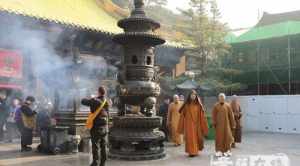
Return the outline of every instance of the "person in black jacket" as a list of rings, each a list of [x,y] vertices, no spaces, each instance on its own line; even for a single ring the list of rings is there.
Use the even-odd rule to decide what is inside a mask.
[[[21,151],[23,152],[30,151],[33,149],[28,145],[32,145],[33,135],[33,131],[35,127],[35,115],[37,114],[34,107],[35,107],[34,102],[35,102],[35,98],[31,96],[28,96],[25,101],[23,105],[16,111],[16,123],[19,130],[21,134]]]
[[[9,115],[9,108],[6,103],[5,97],[6,96],[2,95],[0,97],[0,141],[3,141],[4,139],[4,125],[6,124],[6,120]]]
[[[169,135],[169,133],[167,125],[167,124],[168,108],[170,103],[170,99],[169,98],[165,98],[164,100],[164,104],[163,102],[159,109],[158,116],[162,117],[162,125],[160,129],[160,130],[164,132],[165,136],[165,141],[168,141]]]
[[[95,118],[93,127],[90,132],[92,144],[92,149],[93,161],[91,165],[92,166],[105,166],[106,158],[107,160],[106,147],[106,141],[105,137],[106,137],[108,131],[106,126],[108,122],[109,108],[109,103],[107,100],[102,110],[99,115]],[[98,97],[94,98],[88,98],[82,99],[82,104],[86,106],[90,107],[90,111],[93,113],[100,107],[105,100],[106,91],[104,87],[100,86],[98,90]],[[99,156],[99,152],[101,148],[101,157]]]

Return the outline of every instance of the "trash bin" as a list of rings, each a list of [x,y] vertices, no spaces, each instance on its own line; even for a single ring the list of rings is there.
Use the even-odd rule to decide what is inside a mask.
[[[209,129],[208,136],[206,138],[209,140],[214,140],[215,138],[215,130],[212,124],[212,120],[211,116],[207,116],[207,120]]]
[[[44,153],[51,153],[55,155],[61,153],[65,153],[69,151],[69,147],[68,132],[68,127],[61,127],[57,126],[55,127],[51,127],[47,129],[41,129],[40,140],[41,138],[41,143],[37,148],[38,151]]]

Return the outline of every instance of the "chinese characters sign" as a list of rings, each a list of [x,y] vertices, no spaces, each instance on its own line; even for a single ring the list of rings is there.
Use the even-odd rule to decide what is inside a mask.
[[[224,157],[218,158],[214,156],[211,157],[211,161],[210,165],[213,166],[290,166],[290,162],[288,157],[286,155],[282,154],[279,154],[275,155],[253,155],[245,156],[247,155],[242,156],[238,156],[230,158],[226,158]]]
[[[4,77],[15,78],[21,78],[22,76],[22,66],[23,60],[20,54],[16,52],[12,51],[4,50],[0,50],[0,76]]]

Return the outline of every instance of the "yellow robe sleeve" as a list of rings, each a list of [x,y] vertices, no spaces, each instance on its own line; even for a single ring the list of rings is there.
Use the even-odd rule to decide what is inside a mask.
[[[212,115],[211,119],[212,117],[212,124],[215,129],[217,122],[217,108],[216,104],[213,108]]]
[[[236,128],[236,124],[233,112],[232,108],[229,106],[228,107],[228,115],[230,123],[230,125],[231,129],[235,129]]]
[[[179,122],[177,132],[181,134],[184,134],[184,127],[185,113],[185,108],[183,108],[181,113]]]
[[[171,120],[172,114],[172,109],[171,111],[172,107],[172,102],[170,105],[169,103],[168,109],[167,122],[167,126],[169,127],[171,123],[172,119]]]
[[[208,134],[208,129],[209,131],[208,126],[208,124],[206,116],[204,110],[201,110],[200,112],[200,116],[201,120],[200,118],[201,128],[202,132],[204,136],[207,136]]]

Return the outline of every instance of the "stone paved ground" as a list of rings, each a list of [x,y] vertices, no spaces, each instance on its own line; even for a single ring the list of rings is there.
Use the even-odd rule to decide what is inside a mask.
[[[238,146],[238,148],[233,151],[234,156],[243,155],[264,155],[282,153],[287,154],[291,161],[291,166],[298,166],[300,162],[300,135],[275,134],[255,133],[249,133],[244,135],[243,143]],[[0,166],[88,166],[90,159],[89,154],[65,155],[52,156],[50,155],[43,155],[36,153],[20,153],[17,144],[0,144]],[[129,162],[123,161],[109,160],[107,164],[109,166],[195,166],[199,165],[204,166],[209,166],[210,157],[214,151],[214,146],[213,141],[206,141],[206,148],[201,155],[195,158],[188,158],[184,153],[184,147],[178,148],[173,147],[167,143],[167,158],[155,161]]]

